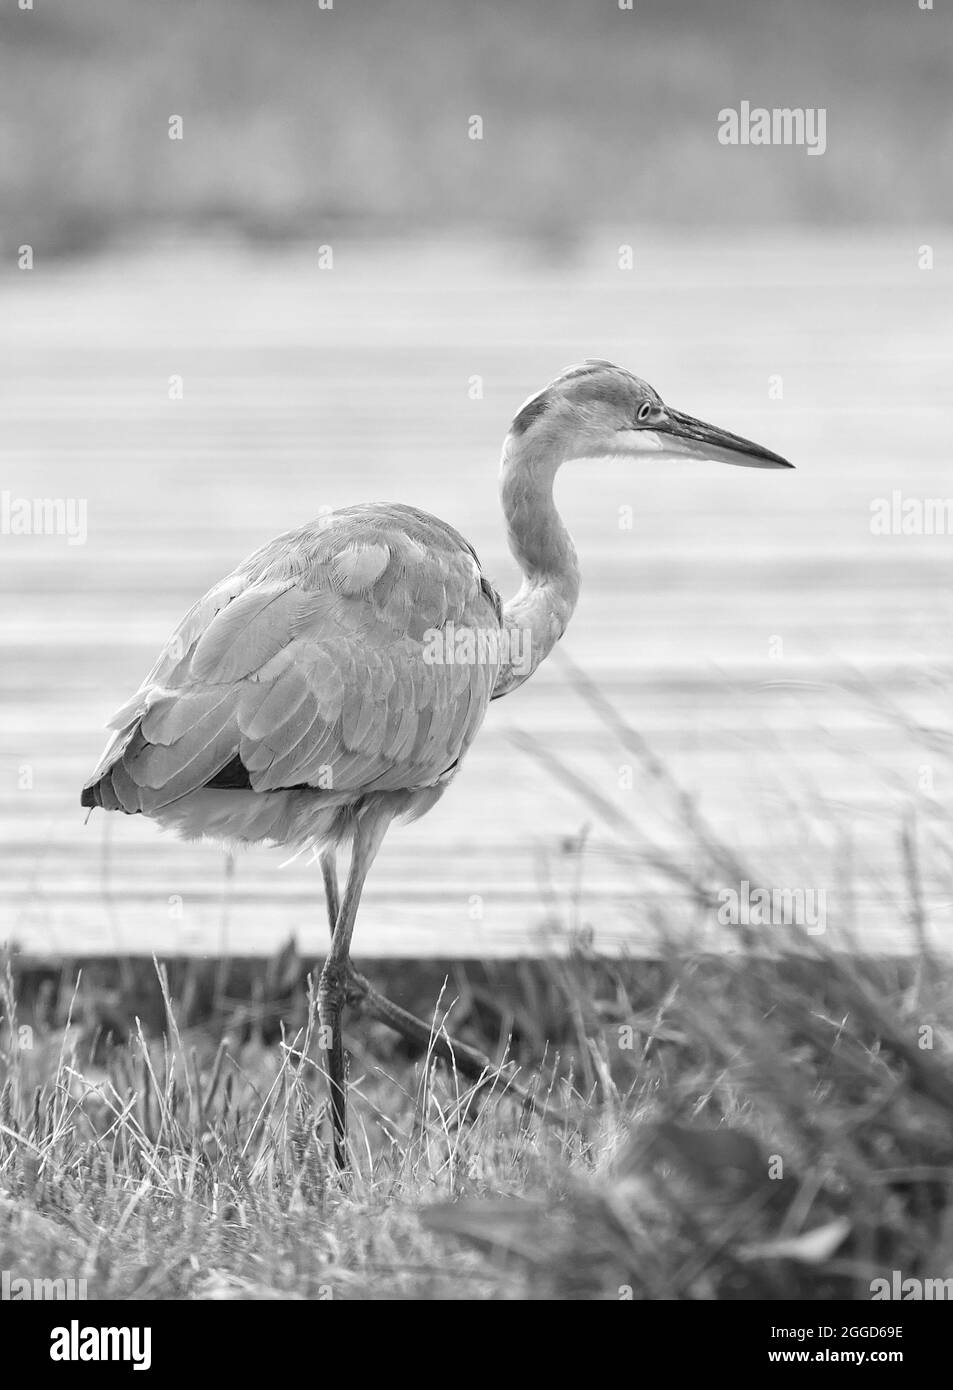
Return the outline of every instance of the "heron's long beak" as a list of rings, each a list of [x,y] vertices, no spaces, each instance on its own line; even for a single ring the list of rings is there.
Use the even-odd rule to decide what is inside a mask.
[[[667,423],[656,428],[664,451],[672,453],[753,468],[794,468],[792,464],[777,454],[751,441],[672,409],[666,409]]]

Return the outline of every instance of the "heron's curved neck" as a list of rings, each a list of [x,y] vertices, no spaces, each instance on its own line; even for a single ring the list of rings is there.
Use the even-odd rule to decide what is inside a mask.
[[[534,441],[509,434],[504,445],[501,467],[500,492],[510,547],[525,577],[517,594],[503,606],[504,626],[512,631],[511,658],[502,673],[493,694],[504,694],[523,682],[548,655],[565,630],[577,602],[581,578],[574,544],[556,509],[553,497],[553,484],[557,470],[566,457],[552,441]]]

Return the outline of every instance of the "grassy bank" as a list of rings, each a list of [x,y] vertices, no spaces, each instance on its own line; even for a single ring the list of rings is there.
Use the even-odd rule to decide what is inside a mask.
[[[953,1008],[953,960],[939,953],[922,882],[946,873],[935,838],[918,843],[912,815],[900,829],[906,873],[902,914],[919,949],[886,960],[864,948],[862,921],[854,936],[751,922],[714,941],[711,930],[716,885],[772,881],[740,862],[667,769],[582,672],[570,668],[583,696],[683,824],[694,853],[657,863],[698,907],[694,933],[659,924],[654,960],[602,960],[588,949],[584,902],[567,958],[493,963],[379,962],[366,971],[391,997],[494,1059],[477,1087],[352,1011],[345,1025],[351,1060],[351,1173],[343,1180],[330,1163],[325,1092],[309,969],[290,942],[268,962],[118,959],[42,966],[11,958],[0,973],[0,1267],[26,1278],[86,1278],[90,1298],[866,1299],[895,1272],[941,1290],[953,1275]],[[594,817],[611,813],[597,787],[575,779],[575,791]],[[853,871],[876,884],[877,864],[856,862]],[[570,770],[549,754],[550,773],[565,780]],[[525,733],[526,751],[544,756]]]
[[[87,1278],[89,1298],[818,1298],[870,1298],[872,1281],[892,1275],[936,1280],[953,1274],[952,1142],[953,1068],[941,1019],[949,1019],[953,971],[819,955],[790,957],[745,950],[735,957],[611,965],[583,958],[511,968],[505,981],[463,969],[431,1006],[468,1040],[513,1060],[478,1090],[427,1059],[400,1052],[382,1030],[350,1020],[353,1176],[344,1183],[329,1166],[323,1080],[299,964],[287,950],[247,993],[237,979],[217,999],[214,1027],[197,1000],[216,1000],[214,976],[194,966],[178,980],[185,1003],[167,1000],[151,965],[127,963],[125,985],[154,1019],[119,1041],[105,981],[22,981],[31,1006],[16,1013],[14,975],[5,973],[0,1073],[0,1266],[28,1278]],[[506,1096],[514,1073],[536,1096],[529,1108]]]

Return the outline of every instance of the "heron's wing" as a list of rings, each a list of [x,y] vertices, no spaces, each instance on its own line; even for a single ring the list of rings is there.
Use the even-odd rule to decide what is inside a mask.
[[[410,508],[354,508],[333,515],[327,523],[278,538],[206,595],[182,621],[141,688],[111,721],[117,732],[88,786],[101,782],[122,810],[152,812],[209,783],[228,768],[229,785],[250,785],[256,792],[307,785],[332,793],[431,786],[459,760],[481,723],[500,665],[498,600],[483,578],[473,552],[451,528]]]

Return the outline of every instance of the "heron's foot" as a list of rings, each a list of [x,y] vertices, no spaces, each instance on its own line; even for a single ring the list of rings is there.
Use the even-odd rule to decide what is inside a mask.
[[[479,1050],[450,1036],[443,1030],[418,1018],[384,996],[348,961],[345,990],[348,1005],[360,1007],[376,1020],[388,1026],[423,1051],[444,1061],[481,1088],[492,1088],[499,1080],[503,1080],[507,1092],[553,1121],[571,1123],[572,1117],[548,1104],[519,1085]]]
[[[455,1065],[462,1074],[476,1081],[484,1081],[488,1072],[495,1072],[493,1065],[486,1056],[468,1045],[450,1037],[443,1031],[410,1013],[382,994],[349,962],[346,985],[346,997],[349,1005],[359,1007],[370,1016],[390,1027],[409,1042]]]
[[[351,1008],[360,1008],[374,990],[367,978],[357,971],[349,960],[344,987],[346,1003]]]
[[[320,1027],[320,1044],[325,1053],[332,1116],[333,1152],[336,1166],[342,1170],[346,1165],[347,1062],[343,1041],[343,1010],[348,997],[345,971],[328,958],[320,976],[317,999]]]

